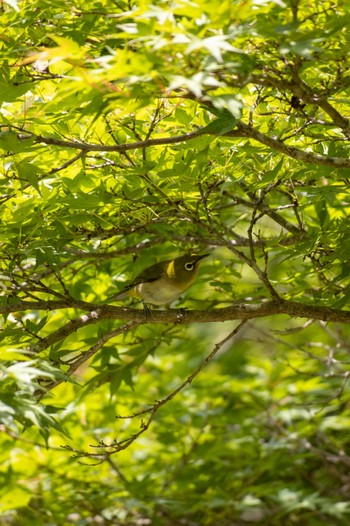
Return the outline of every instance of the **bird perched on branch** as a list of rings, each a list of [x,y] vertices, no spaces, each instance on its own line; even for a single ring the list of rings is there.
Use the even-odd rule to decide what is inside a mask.
[[[157,263],[147,268],[138,275],[133,282],[128,285],[118,294],[106,300],[121,300],[129,296],[141,300],[145,305],[149,304],[154,305],[168,305],[175,300],[192,285],[196,278],[200,261],[209,254],[198,255],[192,254],[187,254],[174,259]]]

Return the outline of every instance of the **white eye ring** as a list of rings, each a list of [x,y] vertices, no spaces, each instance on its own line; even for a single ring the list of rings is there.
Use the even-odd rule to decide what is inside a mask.
[[[192,271],[194,267],[194,263],[190,262],[185,264],[185,269],[189,271]]]

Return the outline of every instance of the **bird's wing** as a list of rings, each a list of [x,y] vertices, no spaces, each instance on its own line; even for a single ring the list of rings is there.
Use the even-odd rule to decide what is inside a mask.
[[[165,272],[166,268],[166,265],[163,260],[161,263],[156,263],[150,267],[149,267],[144,270],[137,276],[136,277],[132,285],[136,285],[140,283],[144,283],[150,281],[155,281],[161,277]]]
[[[166,262],[161,262],[155,264],[141,272],[129,286],[128,284],[128,289],[138,284],[142,283],[155,281],[165,274],[166,268]]]
[[[127,292],[137,285],[142,283],[155,281],[166,273],[167,264],[170,262],[168,261],[164,262],[160,262],[153,265],[149,267],[143,271],[136,277],[134,281],[127,285],[116,295],[112,296],[105,301],[112,299],[123,299],[128,296]]]

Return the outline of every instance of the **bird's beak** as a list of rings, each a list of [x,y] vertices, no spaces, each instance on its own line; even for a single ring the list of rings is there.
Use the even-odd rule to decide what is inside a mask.
[[[209,256],[211,254],[205,254],[197,256],[196,261],[196,263],[200,261],[202,259]]]

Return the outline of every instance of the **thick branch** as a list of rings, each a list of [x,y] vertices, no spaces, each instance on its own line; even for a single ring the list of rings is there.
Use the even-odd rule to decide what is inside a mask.
[[[195,138],[204,134],[203,128],[198,128],[198,129],[190,133],[177,136],[149,139],[138,141],[132,143],[116,144],[111,145],[88,143],[77,141],[67,141],[50,137],[45,137],[40,135],[36,135],[30,132],[19,134],[18,137],[21,140],[26,140],[33,139],[38,143],[42,143],[70,149],[78,149],[86,152],[91,151],[116,152],[124,153],[127,151],[145,148],[156,145],[163,145],[180,143]]]
[[[164,311],[153,310],[151,316],[147,319],[147,323],[176,323],[180,324],[220,322],[229,320],[250,319],[262,317],[268,317],[280,314],[285,314],[293,317],[306,318],[327,321],[350,323],[350,311],[344,311],[327,307],[317,306],[290,301],[271,301],[253,305],[249,304],[238,305],[220,309],[215,309],[208,311],[189,311],[182,315],[176,309],[171,309]],[[121,319],[138,321],[145,320],[144,315],[142,310],[128,309],[110,306],[105,306],[101,308],[101,317],[106,318]]]
[[[52,300],[46,301],[42,300],[32,301],[23,301],[17,300],[12,303],[0,305],[0,314],[7,315],[12,313],[30,310],[58,310],[73,307],[80,308],[79,302],[74,303],[74,300],[62,300]],[[91,310],[91,305],[89,309],[84,308],[81,310]]]
[[[72,320],[43,340],[53,340],[48,343],[52,345],[56,340],[53,335],[57,334],[59,340],[83,326],[96,323],[102,320],[111,319],[149,323],[174,323],[179,324],[219,322],[231,320],[250,319],[273,316],[279,314],[285,314],[293,317],[297,317],[350,324],[350,311],[343,310],[280,299],[276,301],[269,301],[257,304],[243,304],[206,311],[202,310],[193,310],[180,313],[177,309],[159,310],[151,310],[151,316],[146,318],[142,309],[135,309],[106,305],[96,305],[80,301],[66,303],[55,301],[22,302],[15,307],[11,305],[11,311],[36,310],[50,310],[60,308],[76,308],[88,312]],[[3,305],[0,312],[8,312]]]
[[[36,344],[31,348],[31,352],[39,352],[57,342],[62,340],[79,329],[106,319],[130,321],[137,323],[187,324],[194,323],[205,323],[222,322],[230,320],[246,320],[263,317],[268,317],[283,314],[293,317],[312,319],[350,324],[350,311],[344,311],[327,307],[321,307],[290,301],[277,300],[254,305],[245,304],[207,311],[190,311],[182,313],[174,309],[164,310],[152,310],[150,316],[146,317],[143,310],[118,307],[107,305],[98,308],[69,322],[59,329]]]
[[[282,216],[279,215],[275,210],[270,208],[265,202],[256,200],[251,196],[252,201],[248,201],[242,198],[235,196],[231,195],[229,192],[225,191],[224,194],[228,195],[237,203],[244,205],[244,206],[252,209],[256,208],[268,216],[286,230],[294,234],[297,234],[299,237],[307,234],[297,226],[288,221]],[[293,206],[292,204],[288,206]]]
[[[300,78],[297,67],[293,67],[292,70],[293,81],[270,75],[266,75],[252,76],[251,81],[259,85],[276,88],[285,93],[287,89],[299,99],[308,104],[321,108],[332,120],[334,124],[347,133],[348,133],[350,128],[349,124],[349,120],[339,113],[328,101],[325,93],[316,92]]]
[[[287,145],[278,139],[274,139],[243,123],[239,122],[236,130],[227,133],[226,136],[240,137],[244,136],[255,140],[287,156],[305,163],[328,166],[336,168],[350,168],[350,160],[346,158],[324,156],[295,148]]]
[[[324,112],[327,113],[332,120],[339,128],[348,133],[350,129],[349,124],[349,120],[341,115],[326,99],[325,97],[320,94],[314,92],[300,77],[297,68],[293,68],[292,73],[294,81],[291,86],[294,94],[300,99],[307,103],[317,106],[323,109]]]
[[[111,145],[85,143],[77,141],[66,141],[50,137],[39,136],[31,133],[23,134],[19,134],[18,138],[23,140],[34,138],[36,142],[61,147],[79,149],[86,152],[91,151],[118,152],[123,153],[127,151],[145,148],[152,146],[174,144],[188,141],[197,137],[208,134],[205,128],[200,128],[193,132],[176,136],[149,139],[130,143]],[[298,149],[287,145],[281,141],[264,134],[260,132],[256,129],[242,122],[238,122],[236,129],[226,133],[222,136],[233,137],[245,137],[253,139],[264,145],[292,158],[302,162],[339,168],[350,168],[350,160],[346,158],[325,156]]]

